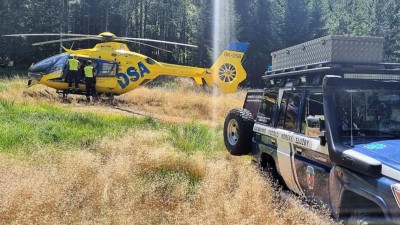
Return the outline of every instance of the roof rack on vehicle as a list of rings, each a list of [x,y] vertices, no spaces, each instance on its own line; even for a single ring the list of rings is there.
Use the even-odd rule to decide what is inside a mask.
[[[311,85],[320,85],[322,81],[321,76],[328,74],[337,75],[344,77],[349,74],[353,75],[367,75],[362,79],[385,79],[400,80],[400,63],[383,63],[383,46],[384,38],[378,37],[358,37],[330,35],[297,45],[271,53],[272,59],[272,65],[262,78],[266,81],[267,86],[273,85],[277,85],[281,86],[290,81],[298,85],[305,83],[296,80],[304,79],[312,80]],[[308,81],[305,84],[310,85]],[[357,77],[362,78],[362,76]]]
[[[312,74],[324,72],[332,72],[339,73],[336,75],[340,75],[343,73],[355,73],[378,74],[393,74],[400,75],[400,63],[360,63],[338,62],[326,62],[324,63],[320,63],[289,68],[281,69],[277,70],[267,71],[263,77],[265,79],[270,79],[286,77],[302,75]]]

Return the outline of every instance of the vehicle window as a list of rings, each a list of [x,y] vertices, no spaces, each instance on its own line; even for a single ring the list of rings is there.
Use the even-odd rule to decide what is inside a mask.
[[[98,62],[96,69],[98,78],[99,77],[104,76],[115,76],[116,74],[116,69],[117,67],[115,63],[102,62]]]
[[[354,136],[358,138],[375,137],[400,137],[400,90],[372,89],[363,89],[351,90],[349,89],[337,91],[335,94],[336,103],[338,111],[337,114],[339,118],[341,134],[342,137]]]
[[[320,120],[324,120],[323,101],[323,97],[322,93],[309,93],[306,97],[305,99],[303,111],[303,116],[302,120],[301,133],[305,134],[306,136],[315,138],[320,136]]]
[[[273,126],[275,114],[277,107],[277,101],[278,91],[276,90],[270,90],[265,92],[262,98],[262,99],[259,111],[257,117],[257,121],[261,123],[264,123],[270,126]]]
[[[277,126],[278,128],[282,128],[291,131],[296,131],[296,126],[297,128],[299,110],[301,98],[301,93],[284,92],[280,106],[278,122]]]
[[[261,101],[263,96],[263,92],[248,92],[246,96],[246,97],[243,108],[247,109],[250,111],[254,118],[256,118],[261,105]]]

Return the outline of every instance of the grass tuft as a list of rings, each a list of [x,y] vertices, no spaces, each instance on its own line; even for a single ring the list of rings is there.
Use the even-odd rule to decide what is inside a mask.
[[[118,116],[100,116],[87,113],[76,113],[48,105],[40,105],[16,104],[7,100],[0,99],[0,150],[4,152],[14,153],[23,151],[27,153],[44,148],[48,145],[52,145],[57,146],[61,149],[69,149],[72,147],[88,147],[106,135],[115,136],[121,135],[129,128],[148,126],[148,120]]]
[[[199,151],[207,155],[215,154],[218,150],[224,149],[223,143],[221,138],[215,138],[221,136],[221,128],[210,128],[204,125],[199,124],[192,121],[191,123],[183,125],[178,126],[173,126],[170,131],[170,135],[171,141],[174,147],[179,150],[190,154]]]

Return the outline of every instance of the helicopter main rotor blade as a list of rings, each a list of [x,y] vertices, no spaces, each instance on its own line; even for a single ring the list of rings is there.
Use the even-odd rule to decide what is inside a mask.
[[[153,48],[163,51],[171,53],[173,53],[172,51],[157,47],[152,45],[146,44],[136,41],[129,40],[123,39],[118,39],[120,38],[114,40],[116,41],[120,41],[134,43],[141,45],[147,46]]]
[[[38,33],[34,34],[17,34],[3,35],[1,36],[8,37],[19,37],[36,36],[57,36],[74,37],[97,37],[97,35],[93,35],[79,34],[59,33]]]
[[[119,39],[131,40],[138,41],[144,41],[160,43],[176,45],[184,46],[189,47],[197,48],[199,46],[194,45],[181,43],[175,42],[165,41],[152,39],[140,38],[135,38],[123,37],[119,37]]]
[[[31,45],[36,46],[37,46],[49,44],[56,43],[64,42],[75,41],[92,40],[101,40],[101,38],[97,37],[79,37],[81,38],[76,38],[62,39],[49,41],[34,43]]]

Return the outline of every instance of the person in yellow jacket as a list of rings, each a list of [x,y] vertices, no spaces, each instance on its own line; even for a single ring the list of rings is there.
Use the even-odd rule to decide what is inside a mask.
[[[72,57],[68,60],[68,88],[70,92],[72,89],[72,84],[74,81],[75,87],[78,91],[79,87],[79,67],[80,63],[77,56],[75,55]]]
[[[92,65],[92,61],[90,60],[88,60],[86,65],[83,70],[84,70],[85,79],[86,87],[86,93],[87,101],[90,102],[91,102],[93,97],[94,97],[96,91],[95,88],[95,77],[94,68]]]

